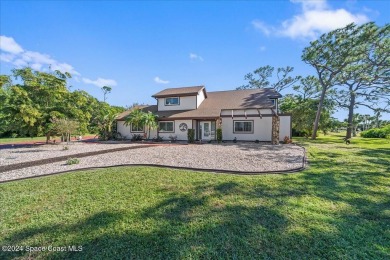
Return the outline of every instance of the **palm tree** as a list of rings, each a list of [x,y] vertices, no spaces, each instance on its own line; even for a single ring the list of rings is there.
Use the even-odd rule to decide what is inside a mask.
[[[144,114],[144,124],[148,129],[148,139],[150,139],[150,130],[152,129],[156,129],[158,126],[157,122],[157,118],[158,116],[149,111],[149,112]]]
[[[145,124],[145,114],[141,109],[137,108],[133,110],[132,110],[126,118],[125,121],[124,125],[129,126],[130,126],[130,133],[131,131],[131,125],[139,126]]]

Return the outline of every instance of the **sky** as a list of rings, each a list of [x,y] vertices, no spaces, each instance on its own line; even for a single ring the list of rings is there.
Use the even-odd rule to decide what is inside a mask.
[[[68,82],[72,89],[84,90],[99,99],[103,99],[102,86],[112,86],[112,91],[108,96],[107,102],[112,105],[129,106],[134,103],[145,104],[156,104],[152,95],[166,88],[204,85],[207,91],[232,90],[246,83],[243,76],[259,67],[269,65],[276,67],[293,66],[294,70],[293,75],[315,75],[315,70],[301,60],[302,50],[320,35],[353,22],[360,24],[373,21],[381,27],[390,21],[390,0],[368,0],[364,1],[350,0],[328,1],[324,0],[310,1],[299,0],[249,1],[33,1],[0,1],[0,74],[11,74],[11,69],[29,66],[39,71],[57,70],[72,73],[72,79]],[[340,110],[333,115],[341,120],[346,118],[347,112]],[[390,115],[386,114],[382,119],[390,120]],[[357,110],[363,114],[371,111]],[[282,94],[292,92],[287,89]]]

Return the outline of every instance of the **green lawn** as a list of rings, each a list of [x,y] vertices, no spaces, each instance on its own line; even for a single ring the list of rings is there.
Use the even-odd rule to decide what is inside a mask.
[[[321,137],[318,141],[300,140],[307,148],[309,167],[301,173],[282,175],[242,176],[141,167],[132,167],[79,172],[8,183],[0,185],[1,206],[0,213],[0,245],[39,246],[82,246],[82,252],[0,252],[0,259],[12,257],[98,259],[112,258],[157,259],[185,258],[276,259],[390,259],[390,143],[388,139],[353,139],[351,145],[345,145],[339,136]]]
[[[21,137],[17,138],[0,138],[0,144],[13,143],[33,142],[41,142],[46,141],[46,137]]]
[[[8,144],[12,143],[14,144],[28,142],[44,142],[46,141],[46,137],[44,136],[42,137],[26,137],[8,138],[0,138],[0,144]],[[96,136],[93,134],[85,134],[84,137],[89,136]],[[60,137],[56,137],[57,141],[61,140],[60,139]],[[73,135],[72,138],[74,138]]]

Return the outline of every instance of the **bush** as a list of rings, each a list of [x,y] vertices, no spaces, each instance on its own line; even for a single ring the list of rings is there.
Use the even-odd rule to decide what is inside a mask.
[[[177,140],[177,136],[175,135],[170,135],[169,138],[171,141],[172,142],[176,142]]]
[[[68,150],[69,150],[69,147],[68,146],[64,146],[62,150],[65,150],[63,151]]]
[[[219,128],[217,130],[217,141],[218,143],[222,142],[223,137],[222,134],[222,130],[223,129]]]
[[[290,136],[285,136],[284,138],[284,142],[285,144],[289,144],[293,142],[292,141],[289,137]]]
[[[195,130],[193,129],[188,129],[187,135],[188,141],[188,143],[194,143],[195,139]]]
[[[154,137],[152,140],[155,142],[162,142],[163,141],[163,137],[159,136],[158,137]]]
[[[133,134],[132,139],[131,137],[131,141],[141,141],[143,139],[143,135],[139,134]]]
[[[388,125],[381,128],[375,128],[371,129],[361,132],[361,137],[366,138],[390,138],[390,125]]]
[[[66,163],[68,165],[79,164],[80,160],[76,158],[69,158]]]

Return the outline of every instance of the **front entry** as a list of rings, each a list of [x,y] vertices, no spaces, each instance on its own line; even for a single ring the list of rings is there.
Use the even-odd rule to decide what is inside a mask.
[[[201,122],[200,123],[200,136],[202,140],[211,140],[211,122],[209,121],[203,121]]]

